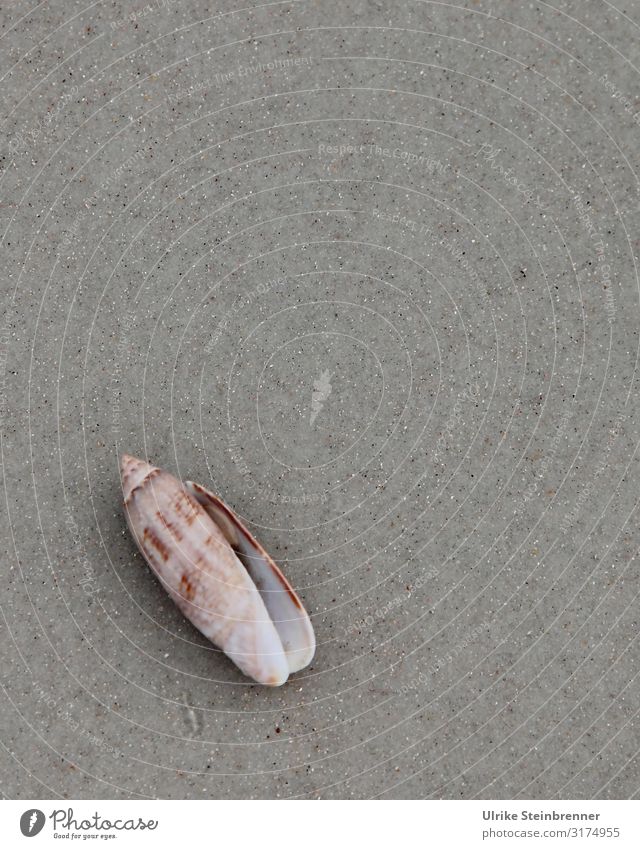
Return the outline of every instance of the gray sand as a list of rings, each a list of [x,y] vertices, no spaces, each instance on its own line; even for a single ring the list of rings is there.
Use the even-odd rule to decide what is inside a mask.
[[[3,309],[1,328],[3,519],[1,793],[8,798],[515,798],[630,798],[639,794],[637,361],[639,320],[638,223],[640,4],[488,2],[456,6],[423,2],[281,2],[235,12],[242,4],[165,0],[96,4],[54,0],[25,15],[24,4],[4,3],[1,32]],[[214,489],[241,515],[290,577],[312,614],[319,647],[311,666],[277,690],[254,686],[180,615],[138,554],[122,517],[117,461],[124,450]]]

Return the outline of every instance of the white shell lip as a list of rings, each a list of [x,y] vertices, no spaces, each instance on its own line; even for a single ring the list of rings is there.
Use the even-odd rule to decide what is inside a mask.
[[[215,645],[220,647],[246,675],[267,686],[278,686],[285,683],[290,673],[308,665],[315,651],[315,639],[310,620],[299,599],[276,565],[223,502],[198,484],[184,484],[169,473],[144,460],[123,453],[120,463],[125,514],[132,534],[143,556],[183,614]]]
[[[248,572],[263,600],[281,639],[288,662],[290,674],[308,666],[314,656],[316,647],[315,635],[309,616],[297,594],[278,566],[230,508],[218,497],[201,485],[191,481],[185,481],[185,487],[199,502],[222,532]]]

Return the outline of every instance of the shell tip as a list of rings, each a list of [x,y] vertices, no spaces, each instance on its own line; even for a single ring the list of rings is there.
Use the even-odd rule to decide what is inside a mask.
[[[132,492],[156,467],[145,461],[127,454],[123,453],[120,459],[120,470],[124,501],[127,501]]]

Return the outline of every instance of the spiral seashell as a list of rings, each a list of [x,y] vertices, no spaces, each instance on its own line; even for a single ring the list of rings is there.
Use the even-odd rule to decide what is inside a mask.
[[[277,686],[284,684],[290,674],[308,666],[315,652],[315,637],[309,617],[298,596],[273,560],[223,501],[198,484],[190,482],[184,484],[169,473],[126,454],[121,457],[121,475],[125,513],[129,527],[143,556],[183,614],[215,645],[224,651],[245,675],[264,685]]]

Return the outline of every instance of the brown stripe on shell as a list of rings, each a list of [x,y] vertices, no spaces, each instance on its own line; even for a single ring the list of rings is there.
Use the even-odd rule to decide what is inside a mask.
[[[303,609],[302,605],[296,593],[292,589],[289,583],[278,568],[276,565],[277,570],[276,575],[284,587],[286,591],[295,605],[301,610]]]
[[[132,499],[136,492],[142,489],[146,484],[148,480],[156,476],[161,473],[161,469],[157,468],[153,468],[142,480],[139,484],[132,489],[128,496],[124,501],[126,506]]]
[[[186,491],[182,490],[178,492],[178,493],[174,501],[174,505],[177,513],[186,521],[188,525],[191,525],[197,516],[200,508],[196,500],[191,497]]]
[[[161,511],[157,511],[156,516],[160,522],[173,537],[176,541],[180,541],[183,539],[183,535],[175,524],[171,522],[163,515]]]
[[[183,598],[188,601],[192,601],[195,597],[196,593],[195,589],[191,581],[187,575],[183,574],[181,578],[179,590]]]
[[[165,561],[167,561],[170,553],[168,548],[150,527],[145,527],[143,533],[143,541],[154,547],[161,555]]]

